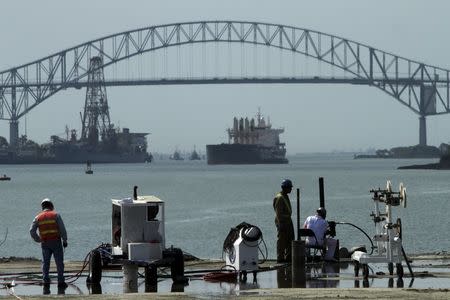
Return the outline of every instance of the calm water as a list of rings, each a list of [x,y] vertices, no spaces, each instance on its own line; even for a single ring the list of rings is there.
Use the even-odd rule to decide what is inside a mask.
[[[133,185],[139,186],[139,195],[156,195],[166,202],[166,246],[173,245],[200,258],[221,258],[223,241],[231,228],[244,221],[258,226],[262,230],[270,258],[274,258],[276,234],[273,219],[272,198],[278,190],[282,178],[292,178],[295,188],[300,187],[302,197],[301,222],[319,206],[318,177],[324,177],[326,206],[329,220],[350,222],[363,228],[372,236],[375,230],[370,215],[374,208],[369,189],[385,186],[387,178],[391,180],[396,191],[399,183],[403,182],[407,188],[409,205],[406,209],[399,207],[394,208],[394,220],[398,215],[402,219],[405,251],[409,253],[435,252],[450,249],[450,241],[447,237],[450,222],[448,216],[450,193],[450,171],[418,170],[395,170],[402,165],[434,162],[434,160],[353,160],[350,155],[303,155],[290,158],[289,165],[208,166],[205,161],[157,161],[151,164],[106,164],[93,166],[94,175],[85,175],[83,165],[48,165],[0,166],[0,174],[4,173],[13,178],[10,182],[0,182],[1,217],[0,222],[0,240],[8,233],[6,240],[0,248],[0,256],[29,256],[40,257],[40,246],[31,240],[28,230],[33,217],[39,212],[41,199],[49,196],[64,219],[69,234],[69,245],[65,253],[67,260],[81,260],[93,248],[103,242],[110,242],[111,198],[131,197]],[[369,245],[367,238],[360,232],[347,225],[337,225],[337,232],[342,246],[350,247],[362,244]],[[290,196],[295,208],[295,193]]]

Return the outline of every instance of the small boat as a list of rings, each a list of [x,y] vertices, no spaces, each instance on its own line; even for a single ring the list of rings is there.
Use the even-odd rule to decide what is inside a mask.
[[[176,151],[173,153],[174,154],[170,156],[169,159],[174,160],[184,160],[184,158],[183,158],[178,150],[174,150]]]
[[[191,160],[201,160],[201,158],[197,151],[196,150],[194,146],[194,150],[191,153],[190,157],[188,158]]]
[[[91,162],[89,161],[87,161],[85,173],[88,174],[93,174],[93,171],[91,167]]]
[[[12,179],[9,177],[5,175],[7,174],[2,175],[4,176],[0,176],[0,181],[9,181]]]

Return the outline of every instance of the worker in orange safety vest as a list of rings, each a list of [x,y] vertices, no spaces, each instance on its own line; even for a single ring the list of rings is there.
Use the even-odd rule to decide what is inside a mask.
[[[33,240],[41,244],[42,252],[42,263],[43,283],[48,285],[51,282],[49,274],[51,255],[52,257],[53,254],[57,270],[58,279],[58,288],[67,288],[64,277],[64,253],[63,248],[67,248],[67,233],[62,218],[54,209],[53,203],[47,198],[42,200],[41,205],[42,211],[34,219],[30,227],[30,234]]]

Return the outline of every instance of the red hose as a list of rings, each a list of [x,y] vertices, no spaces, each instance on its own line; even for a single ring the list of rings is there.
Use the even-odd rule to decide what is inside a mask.
[[[215,282],[236,282],[237,280],[237,272],[233,271],[234,272],[214,272],[208,273],[202,278],[206,281]]]

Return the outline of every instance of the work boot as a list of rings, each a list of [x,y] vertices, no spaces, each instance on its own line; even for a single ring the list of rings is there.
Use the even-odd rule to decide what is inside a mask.
[[[51,293],[50,288],[50,283],[47,283],[43,285],[43,295],[49,295]]]
[[[58,289],[66,289],[68,287],[67,283],[63,282],[59,282],[58,285]]]

